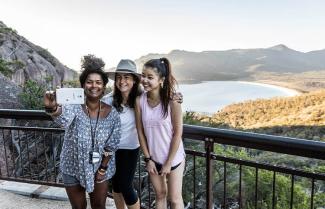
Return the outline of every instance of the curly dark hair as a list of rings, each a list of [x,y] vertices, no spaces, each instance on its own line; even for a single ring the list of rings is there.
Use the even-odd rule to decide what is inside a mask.
[[[103,81],[105,87],[108,82],[108,78],[106,74],[103,70],[105,63],[102,59],[90,54],[83,56],[83,58],[81,60],[81,64],[82,72],[79,77],[80,84],[83,89],[86,80],[89,74],[95,73],[100,75]]]

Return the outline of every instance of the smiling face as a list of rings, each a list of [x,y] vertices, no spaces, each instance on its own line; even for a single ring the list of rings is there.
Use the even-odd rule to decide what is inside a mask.
[[[132,74],[126,73],[117,73],[115,77],[115,85],[118,90],[119,88],[119,92],[120,90],[122,94],[128,94],[130,93],[135,82],[133,77]]]
[[[163,79],[161,78],[160,77],[155,68],[147,67],[143,69],[141,78],[141,82],[143,86],[145,91],[149,91],[154,90],[158,88],[160,88],[161,84],[163,83]]]
[[[88,99],[100,99],[103,95],[105,88],[104,83],[100,74],[94,73],[90,74],[89,74],[85,82],[84,86],[84,90],[85,94]]]

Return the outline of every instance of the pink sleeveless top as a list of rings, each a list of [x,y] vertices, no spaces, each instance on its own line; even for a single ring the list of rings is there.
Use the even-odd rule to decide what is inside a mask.
[[[162,104],[160,103],[155,107],[150,107],[147,101],[147,93],[142,93],[140,100],[140,104],[142,117],[142,121],[150,155],[153,160],[158,163],[164,164],[167,159],[169,152],[171,142],[173,135],[173,128],[171,118],[171,114],[170,105],[168,108],[168,114],[166,118],[164,118],[162,110]],[[180,163],[184,160],[185,156],[185,152],[184,150],[183,143],[181,140],[179,147],[175,156],[172,162],[172,167]]]

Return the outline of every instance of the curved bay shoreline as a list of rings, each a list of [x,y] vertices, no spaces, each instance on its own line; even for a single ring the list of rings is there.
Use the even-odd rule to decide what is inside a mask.
[[[186,98],[183,105],[183,110],[190,112],[194,112],[211,115],[229,105],[246,101],[258,99],[267,99],[275,97],[289,97],[296,96],[301,94],[301,92],[281,86],[277,85],[268,84],[260,82],[246,81],[202,81],[200,82],[181,84],[178,89],[178,90],[182,92],[185,98]]]
[[[299,95],[305,92],[293,88],[289,88],[289,87],[285,85],[281,85],[274,83],[266,81],[260,80],[262,81],[238,81],[241,83],[247,83],[253,85],[263,86],[276,89],[283,91],[284,91],[290,96],[294,96]]]
[[[257,80],[255,81],[247,81],[249,82],[258,83],[264,85],[262,84],[273,86],[279,88],[286,89],[291,91],[296,92],[297,95],[304,93],[306,93],[311,92],[303,89],[304,88],[298,88],[290,83],[288,82],[284,82],[269,80]]]

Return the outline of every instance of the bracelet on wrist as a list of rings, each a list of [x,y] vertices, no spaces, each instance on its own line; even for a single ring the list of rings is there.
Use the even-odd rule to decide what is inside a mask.
[[[99,169],[102,170],[106,171],[108,168],[108,166],[106,166],[100,165]]]
[[[98,170],[98,172],[97,170],[98,174],[103,175],[101,176],[105,175],[105,171],[102,171]]]
[[[152,161],[151,156],[147,157],[144,157],[144,160],[147,164],[151,159]]]
[[[107,171],[103,169],[99,169],[99,171],[105,173]]]

